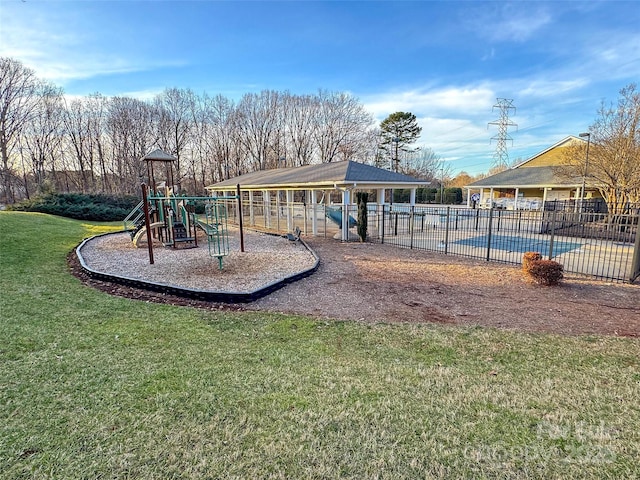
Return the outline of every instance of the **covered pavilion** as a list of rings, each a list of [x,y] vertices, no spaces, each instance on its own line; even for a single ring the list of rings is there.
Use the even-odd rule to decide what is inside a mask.
[[[274,201],[277,210],[281,205],[281,192],[285,193],[287,231],[293,231],[293,208],[295,192],[304,192],[306,202],[315,213],[318,205],[329,205],[331,192],[339,192],[341,196],[341,230],[342,240],[348,240],[349,217],[346,213],[353,204],[355,191],[376,191],[377,207],[384,207],[386,190],[403,189],[410,189],[410,205],[415,205],[416,188],[427,186],[429,182],[406,175],[352,161],[337,162],[252,172],[205,187],[211,196],[223,196],[240,192],[248,192],[250,214],[253,218],[254,198],[257,194],[261,196],[265,212],[271,212]],[[312,217],[312,235],[318,235],[317,214]],[[269,218],[265,223],[269,226]]]

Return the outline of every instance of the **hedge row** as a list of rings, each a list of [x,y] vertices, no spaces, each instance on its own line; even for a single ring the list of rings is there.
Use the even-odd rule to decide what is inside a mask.
[[[44,213],[82,220],[95,221],[122,221],[138,203],[139,198],[131,196],[118,196],[99,194],[61,193],[51,193],[32,198],[10,206],[9,210],[36,212]]]

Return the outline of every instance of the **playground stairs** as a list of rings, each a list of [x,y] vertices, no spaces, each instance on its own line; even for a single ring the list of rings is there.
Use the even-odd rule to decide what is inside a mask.
[[[124,230],[127,231],[137,228],[140,224],[144,225],[144,216],[143,203],[141,200],[132,210],[123,221],[124,226]]]
[[[145,225],[145,221],[143,203],[142,201],[138,203],[124,220],[124,230],[129,231],[132,241],[136,235]],[[149,210],[149,214],[152,218],[155,216],[156,210],[154,206],[150,206]]]
[[[189,235],[185,226],[182,222],[174,222],[173,227],[173,244],[174,248],[178,243],[194,243],[195,238],[190,236]],[[182,247],[185,248],[190,248],[188,247]],[[194,247],[196,245],[191,245]]]

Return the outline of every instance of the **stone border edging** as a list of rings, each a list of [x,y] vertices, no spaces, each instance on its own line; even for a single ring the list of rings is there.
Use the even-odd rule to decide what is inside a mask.
[[[289,284],[302,279],[312,274],[318,269],[320,260],[317,254],[300,238],[299,242],[312,254],[315,260],[314,264],[311,268],[277,281],[271,283],[255,291],[243,293],[194,289],[184,288],[173,285],[130,278],[97,271],[89,267],[85,262],[81,252],[82,248],[86,243],[94,238],[109,235],[122,233],[122,231],[104,233],[86,238],[75,248],[75,253],[83,270],[92,278],[126,286],[200,300],[213,302],[234,304],[239,303],[250,303],[270,294]],[[260,233],[276,236],[281,236],[276,234],[262,232]]]

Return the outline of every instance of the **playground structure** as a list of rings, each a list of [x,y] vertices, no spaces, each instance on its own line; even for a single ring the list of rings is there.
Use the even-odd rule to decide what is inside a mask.
[[[209,255],[217,259],[221,270],[223,265],[223,257],[229,255],[229,250],[227,202],[238,198],[233,196],[217,197],[187,196],[174,194],[172,162],[176,159],[158,149],[142,158],[147,163],[147,174],[151,186],[142,184],[142,200],[123,221],[125,231],[129,231],[133,243],[137,248],[146,236],[150,262],[153,265],[153,240],[155,239],[165,247],[178,248],[194,248],[198,246],[197,230],[201,230],[206,235]],[[155,181],[154,163],[165,167],[167,180],[159,183]]]
[[[226,204],[230,197],[220,199],[213,197],[176,196],[170,194],[166,196],[156,196],[151,194],[146,196],[145,200],[140,202],[124,221],[124,230],[129,231],[133,244],[139,248],[146,236],[147,242],[155,239],[165,247],[178,248],[193,248],[198,246],[197,230],[201,230],[206,235],[209,255],[218,259],[220,269],[223,264],[223,258],[229,254],[228,219]],[[204,213],[196,213],[203,207]],[[148,210],[145,215],[145,202]]]

